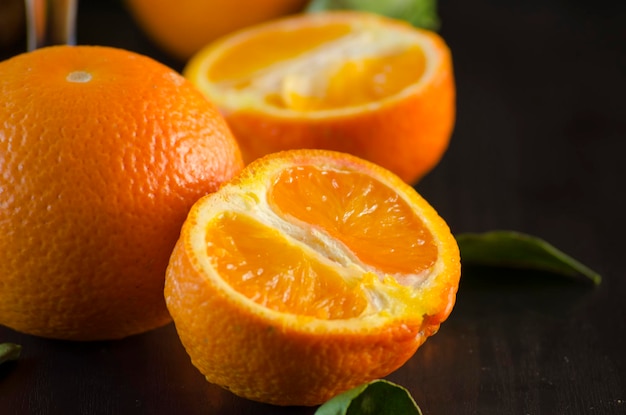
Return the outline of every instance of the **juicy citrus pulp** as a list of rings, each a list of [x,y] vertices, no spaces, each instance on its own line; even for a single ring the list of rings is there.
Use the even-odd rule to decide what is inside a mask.
[[[454,121],[454,87],[450,52],[441,38],[435,33],[415,28],[405,23],[361,12],[326,12],[288,17],[251,27],[225,37],[202,49],[188,63],[183,73],[207,95],[221,110],[239,142],[247,163],[265,154],[292,148],[323,148],[351,153],[379,164],[397,174],[407,182],[415,182],[435,166],[447,148]]]
[[[194,363],[207,379],[247,398],[284,405],[315,405],[346,389],[387,374],[401,366],[427,337],[434,333],[453,308],[459,277],[458,248],[444,221],[414,190],[388,171],[347,154],[318,150],[294,150],[267,156],[252,163],[235,180],[193,205],[167,269],[165,297],[180,337]]]
[[[370,25],[356,25],[350,22],[329,24],[281,32],[277,30],[259,34],[249,40],[237,43],[213,61],[206,74],[207,86],[215,87],[215,95],[224,97],[226,109],[230,99],[235,108],[241,100],[249,107],[260,107],[273,106],[276,110],[301,111],[306,112],[344,109],[379,101],[397,94],[419,81],[424,74],[426,63],[423,50],[416,45],[415,33],[408,31],[397,33]],[[273,45],[271,49],[263,45]]]

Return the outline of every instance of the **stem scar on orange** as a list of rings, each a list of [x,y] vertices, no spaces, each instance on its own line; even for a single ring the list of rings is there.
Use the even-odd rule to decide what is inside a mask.
[[[415,190],[395,175],[377,165],[351,155],[324,150],[290,150],[258,158],[218,191],[199,200],[190,210],[166,272],[165,299],[180,338],[194,364],[207,379],[245,398],[278,405],[317,405],[343,391],[388,374],[403,365],[448,316],[454,306],[460,275],[459,250],[447,224]]]
[[[89,340],[118,338],[149,330],[171,321],[163,296],[165,272],[168,260],[188,210],[199,197],[216,190],[221,183],[236,174],[243,165],[238,147],[221,115],[191,83],[172,70],[147,57],[116,48],[80,46],[58,46],[20,55],[0,63],[0,270],[0,323],[19,331],[51,338]]]
[[[182,73],[201,89],[221,110],[240,144],[246,163],[271,152],[295,148],[319,148],[347,152],[374,162],[394,172],[407,182],[413,184],[435,167],[447,149],[454,125],[455,113],[455,90],[451,54],[443,39],[434,32],[418,29],[404,22],[362,12],[325,12],[288,17],[254,26],[224,37],[200,50],[188,63]]]

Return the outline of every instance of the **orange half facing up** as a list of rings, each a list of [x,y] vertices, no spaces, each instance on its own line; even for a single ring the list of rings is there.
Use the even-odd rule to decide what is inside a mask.
[[[293,150],[265,156],[248,165],[242,174],[215,193],[200,199],[191,209],[169,263],[164,294],[180,338],[194,364],[209,380],[245,398],[280,405],[317,405],[343,391],[388,374],[403,365],[448,316],[454,306],[460,273],[459,250],[447,224],[413,188],[385,169],[350,155],[323,150]]]
[[[415,183],[438,163],[447,149],[455,118],[455,91],[450,50],[436,33],[415,28],[407,23],[361,12],[324,12],[286,18],[255,26],[223,38],[203,49],[190,60],[183,74],[200,88],[221,110],[239,143],[247,163],[267,153],[294,148],[322,148],[350,153],[374,162],[392,171],[411,184]]]

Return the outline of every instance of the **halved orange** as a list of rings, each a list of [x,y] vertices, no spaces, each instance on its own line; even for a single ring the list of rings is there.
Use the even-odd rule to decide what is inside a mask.
[[[172,255],[166,274],[165,299],[181,340],[193,362],[206,379],[248,399],[280,405],[316,405],[347,389],[386,375],[403,365],[426,339],[437,331],[454,306],[460,275],[459,249],[445,222],[415,190],[392,173],[372,163],[347,154],[323,150],[292,150],[261,157],[247,166],[240,175],[213,194],[203,197],[192,207]]]
[[[362,12],[326,12],[293,16],[254,26],[227,36],[200,50],[188,63],[183,73],[207,95],[220,109],[239,142],[247,163],[265,154],[292,148],[319,148],[351,153],[374,162],[392,171],[409,183],[414,183],[436,166],[447,149],[455,120],[455,91],[451,54],[443,39],[434,32],[418,29],[404,22]]]

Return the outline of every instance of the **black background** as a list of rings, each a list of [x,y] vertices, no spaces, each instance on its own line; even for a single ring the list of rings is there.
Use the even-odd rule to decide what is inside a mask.
[[[595,286],[538,272],[464,268],[456,306],[450,318],[405,366],[387,378],[408,388],[425,414],[626,414],[626,377],[625,234],[624,156],[626,149],[626,2],[566,0],[440,0],[441,34],[452,49],[457,85],[457,122],[451,145],[441,164],[416,187],[447,221],[455,234],[508,228],[539,236],[598,271],[604,278],[601,285]],[[113,342],[75,343],[34,338],[0,327],[0,340],[21,343],[24,347],[22,359],[0,367],[0,414],[312,414],[316,408],[280,408],[244,400],[207,383],[190,363],[171,325],[148,333]],[[140,32],[119,1],[79,1],[78,43],[117,46],[145,53],[179,70],[185,64],[167,57]],[[3,57],[23,50],[22,42],[2,51]]]

